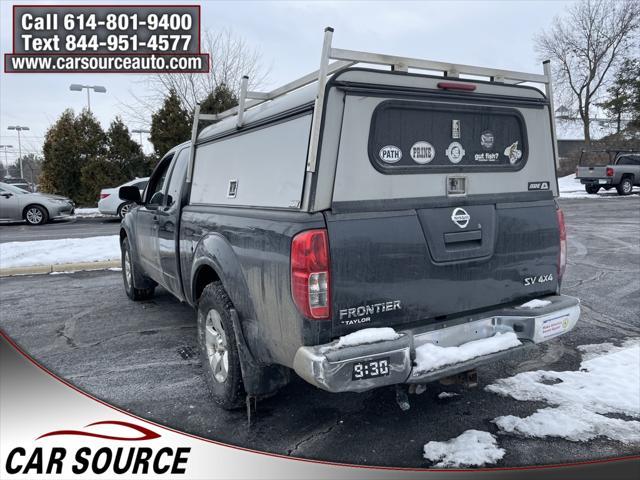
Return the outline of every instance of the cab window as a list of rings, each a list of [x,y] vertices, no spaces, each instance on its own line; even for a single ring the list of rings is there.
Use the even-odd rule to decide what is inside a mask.
[[[173,155],[165,157],[156,168],[150,179],[146,193],[146,205],[149,206],[156,207],[162,205],[164,200],[164,194],[169,166],[170,166]]]

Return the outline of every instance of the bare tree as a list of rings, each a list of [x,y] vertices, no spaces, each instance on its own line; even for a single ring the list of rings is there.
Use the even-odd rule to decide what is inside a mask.
[[[568,93],[572,105],[576,106],[583,123],[585,143],[590,144],[591,140],[590,135],[591,107],[598,98],[604,86],[608,85],[615,66],[629,53],[629,49],[638,51],[638,30],[640,26],[640,4],[638,0],[611,1],[607,0],[583,0],[570,6],[564,17],[556,17],[549,31],[545,31],[535,38],[536,48],[542,59],[551,59],[554,70],[554,76],[560,92]]]
[[[253,48],[242,38],[230,30],[226,29],[219,32],[206,31],[202,39],[202,51],[210,54],[210,63],[211,69],[209,73],[177,73],[152,75],[142,81],[148,94],[142,96],[129,92],[136,100],[135,105],[122,105],[128,112],[127,116],[135,123],[149,123],[152,113],[161,105],[164,98],[172,88],[176,91],[184,108],[189,111],[193,111],[197,102],[201,102],[220,85],[224,84],[238,97],[242,75],[249,75],[249,88],[254,89],[258,88],[265,83],[270,70],[262,64],[262,54],[259,49]]]

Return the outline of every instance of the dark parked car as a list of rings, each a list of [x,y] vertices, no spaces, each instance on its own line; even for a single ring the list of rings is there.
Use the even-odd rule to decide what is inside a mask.
[[[573,329],[579,317],[579,300],[559,294],[567,254],[564,218],[553,197],[557,195],[550,99],[536,89],[495,80],[506,75],[514,80],[548,82],[549,77],[452,65],[460,74],[471,68],[475,75],[487,75],[487,82],[400,72],[404,59],[367,54],[368,61],[395,62],[393,72],[352,67],[346,60],[320,69],[332,76],[307,77],[268,94],[242,92],[240,107],[216,116],[195,114],[193,140],[175,147],[160,160],[141,199],[136,186],[120,188],[120,198],[141,204],[124,218],[120,232],[124,286],[132,300],[149,298],[158,284],[197,310],[198,340],[206,376],[215,401],[226,408],[238,407],[246,398],[271,394],[287,382],[292,371],[313,385],[332,392],[363,391],[386,385],[420,384],[470,371],[533,343],[544,342]],[[416,60],[418,68],[438,69],[441,64]],[[200,120],[219,120],[197,134]],[[342,55],[360,59],[363,53],[342,51]],[[247,94],[260,100],[245,103]]]

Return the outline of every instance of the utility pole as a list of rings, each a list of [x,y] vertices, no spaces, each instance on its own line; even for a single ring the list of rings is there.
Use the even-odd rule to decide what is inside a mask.
[[[30,130],[30,128],[26,126],[21,126],[15,125],[17,126],[10,126],[9,125],[8,130],[13,130],[17,131],[18,137],[19,159],[20,173],[20,177],[24,179],[23,170],[22,158],[21,149],[21,131],[26,131]]]
[[[14,148],[13,145],[0,145],[0,148],[4,149],[5,163],[5,168],[7,172],[7,174],[9,174],[9,170],[7,153],[7,149],[12,148]]]
[[[143,152],[144,152],[143,142],[143,138],[142,135],[146,133],[146,134],[150,133],[150,130],[142,129],[134,129],[130,132],[134,133],[138,133],[140,137],[140,145]]]

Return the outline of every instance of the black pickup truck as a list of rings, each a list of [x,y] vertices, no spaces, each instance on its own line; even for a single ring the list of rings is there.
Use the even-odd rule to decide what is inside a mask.
[[[197,310],[198,338],[206,374],[215,401],[225,408],[239,407],[246,398],[271,394],[287,383],[292,372],[318,387],[332,392],[363,391],[386,385],[420,384],[466,372],[531,344],[549,340],[572,329],[579,318],[579,300],[559,294],[566,258],[566,237],[563,216],[553,197],[558,194],[549,100],[539,90],[494,80],[478,81],[339,65],[313,84],[293,84],[287,94],[243,92],[239,107],[216,117],[195,115],[193,140],[171,149],[158,164],[141,199],[137,188],[122,187],[120,197],[140,204],[123,219],[120,233],[124,282],[127,295],[135,301],[149,298],[158,284]],[[218,122],[195,134],[202,118]],[[245,103],[244,95],[258,100]]]

